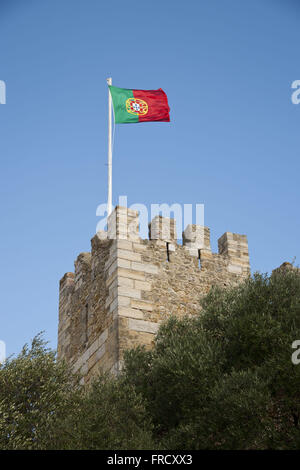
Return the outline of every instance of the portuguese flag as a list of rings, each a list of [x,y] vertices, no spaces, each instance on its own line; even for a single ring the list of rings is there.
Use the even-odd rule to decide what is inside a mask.
[[[115,120],[115,123],[133,123],[149,121],[159,121],[170,122],[169,110],[170,110],[168,103],[167,96],[162,89],[154,90],[141,90],[120,88],[113,86],[109,86],[113,104]]]

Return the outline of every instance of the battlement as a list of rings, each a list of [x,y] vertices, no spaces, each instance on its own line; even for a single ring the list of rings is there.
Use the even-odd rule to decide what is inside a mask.
[[[211,253],[210,228],[197,225],[188,225],[182,235],[183,244],[177,242],[176,223],[175,219],[156,216],[149,224],[149,239],[144,240],[139,237],[139,219],[137,211],[117,206],[108,219],[108,230],[99,232],[93,237],[91,253],[81,253],[75,262],[75,273],[65,273],[60,282],[58,357],[64,358],[74,366],[74,370],[80,370],[87,382],[101,370],[117,373],[122,368],[123,351],[139,344],[151,347],[160,323],[171,315],[183,316],[196,314],[199,310],[199,299],[208,292],[213,285],[227,286],[236,284],[250,273],[247,236],[226,232],[218,239],[218,253]]]

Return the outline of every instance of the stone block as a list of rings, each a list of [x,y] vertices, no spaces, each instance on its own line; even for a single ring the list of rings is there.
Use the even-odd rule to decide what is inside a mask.
[[[118,295],[120,295],[136,299],[140,299],[141,297],[141,291],[137,289],[121,286],[119,287],[118,288]]]
[[[118,249],[117,252],[117,257],[123,259],[133,261],[141,261],[141,254],[132,252],[133,251]]]
[[[118,311],[118,315],[129,318],[142,319],[144,318],[144,315],[142,311],[137,309],[125,307],[119,307]]]
[[[158,273],[158,267],[154,265],[149,263],[149,264],[144,263],[132,262],[131,265],[131,269],[133,270],[145,272],[145,273],[156,274]]]
[[[128,278],[124,276],[116,276],[116,282],[118,287],[122,286],[123,287],[135,288],[135,284],[133,279]]]
[[[118,306],[123,306],[127,307],[131,305],[131,298],[127,296],[119,295],[118,298]]]
[[[138,289],[146,291],[150,291],[151,289],[151,283],[146,281],[143,281],[135,280],[134,283],[135,288]]]
[[[104,354],[106,350],[106,345],[104,344],[97,350],[96,355],[96,360],[99,360]]]
[[[205,249],[211,252],[210,237],[210,231],[208,227],[198,225],[194,224],[189,224],[184,231],[182,235],[183,237],[183,245],[193,249]]]
[[[158,323],[156,323],[148,321],[141,320],[129,319],[128,327],[131,331],[132,330],[151,333],[156,334],[157,332],[159,327]]]
[[[141,272],[126,268],[118,268],[116,271],[117,275],[120,276],[135,280],[139,280],[143,281],[145,279],[145,275],[144,272]]]
[[[131,268],[131,263],[130,261],[118,258],[113,262],[113,263],[108,270],[108,276],[110,276],[115,270],[116,269],[120,267],[121,268]]]
[[[169,242],[173,241],[177,241],[176,221],[173,218],[163,217],[159,215],[154,217],[149,225],[149,240],[158,240],[169,241]]]
[[[152,302],[142,300],[138,300],[132,299],[131,300],[130,304],[132,308],[136,308],[142,310],[148,311],[152,311],[154,307]]]
[[[242,267],[238,265],[233,264],[229,264],[228,267],[228,271],[232,273],[239,274],[243,273],[242,272]]]

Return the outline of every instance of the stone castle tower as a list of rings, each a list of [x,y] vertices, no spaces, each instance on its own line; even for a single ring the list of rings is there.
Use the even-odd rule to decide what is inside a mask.
[[[66,273],[60,282],[58,345],[58,358],[63,358],[72,364],[74,371],[80,371],[86,383],[101,370],[117,373],[122,366],[123,351],[139,344],[151,347],[160,322],[174,314],[178,316],[197,313],[199,309],[199,299],[214,285],[226,286],[235,284],[250,274],[247,236],[226,232],[218,241],[218,255],[211,252],[209,228],[196,225],[188,225],[183,233],[183,245],[177,244],[176,224],[174,219],[156,216],[149,225],[149,240],[144,240],[139,237],[139,220],[137,212],[118,205],[108,219],[108,231],[99,231],[91,241],[91,253],[80,253],[75,263],[75,273]]]

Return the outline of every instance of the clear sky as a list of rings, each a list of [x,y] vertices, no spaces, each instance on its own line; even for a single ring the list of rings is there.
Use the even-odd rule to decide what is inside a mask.
[[[300,78],[299,46],[300,42],[300,6],[298,0],[154,0],[150,1],[52,0],[0,0],[0,79],[7,83],[7,103],[0,106],[1,269],[0,273],[1,305],[0,339],[6,341],[8,354],[16,352],[39,331],[44,329],[52,347],[56,347],[58,308],[58,282],[65,272],[73,270],[73,261],[81,251],[88,251],[97,225],[96,207],[107,200],[107,98],[106,77],[112,76],[114,85],[126,88],[155,89],[161,87],[167,92],[171,110],[171,123],[151,123],[120,125],[116,128],[113,175],[115,204],[119,195],[128,195],[128,203],[205,203],[205,225],[210,226],[213,251],[217,251],[217,239],[226,231],[248,234],[252,271],[269,272],[285,261],[299,260],[300,250],[299,196],[300,106],[291,103],[291,83]]]

